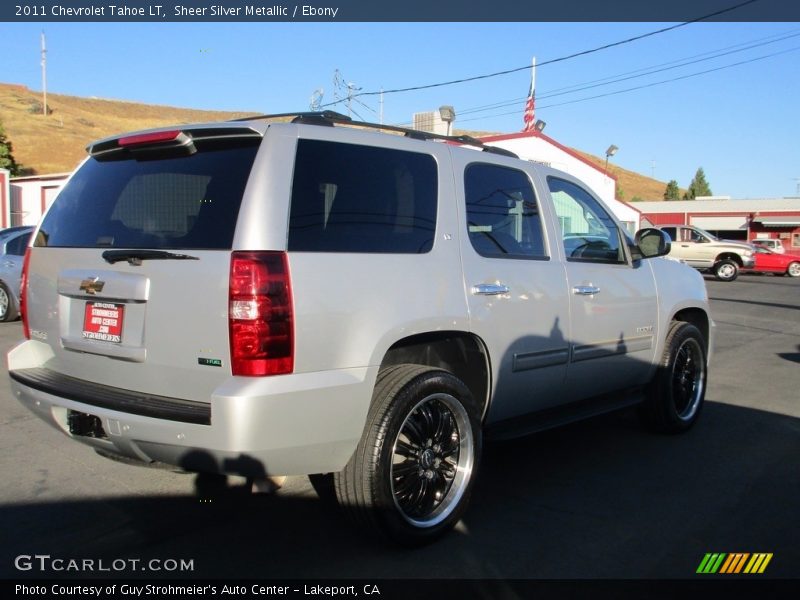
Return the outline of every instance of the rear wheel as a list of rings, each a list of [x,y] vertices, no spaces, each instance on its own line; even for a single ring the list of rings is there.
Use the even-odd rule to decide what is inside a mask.
[[[365,431],[355,453],[343,471],[334,475],[337,500],[358,523],[404,545],[420,545],[431,542],[452,528],[462,516],[468,503],[481,451],[481,434],[478,408],[468,388],[457,378],[448,372],[417,365],[399,365],[387,368],[379,374]]]
[[[800,277],[800,262],[793,262],[788,265],[786,273],[788,275],[791,277]]]
[[[714,275],[718,280],[728,282],[733,281],[738,277],[739,271],[739,266],[733,259],[724,259],[719,261],[714,265],[713,270]]]
[[[675,321],[671,326],[666,339],[664,351],[655,376],[645,392],[645,399],[640,408],[640,415],[645,423],[654,430],[665,433],[681,433],[689,429],[698,419],[702,409],[706,386],[707,365],[705,341],[700,331],[693,325],[685,322]]]

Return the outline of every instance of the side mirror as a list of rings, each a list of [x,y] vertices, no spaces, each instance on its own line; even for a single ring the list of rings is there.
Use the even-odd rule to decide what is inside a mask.
[[[645,228],[638,231],[635,236],[635,242],[640,254],[643,259],[663,256],[669,254],[671,247],[671,240],[668,234],[659,229],[653,228]]]

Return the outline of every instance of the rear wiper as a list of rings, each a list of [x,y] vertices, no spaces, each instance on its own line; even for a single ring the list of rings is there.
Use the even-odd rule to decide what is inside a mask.
[[[199,260],[199,257],[158,250],[107,250],[102,253],[102,258],[106,261],[111,264],[122,261],[126,261],[133,266],[137,266],[141,265],[143,260]]]

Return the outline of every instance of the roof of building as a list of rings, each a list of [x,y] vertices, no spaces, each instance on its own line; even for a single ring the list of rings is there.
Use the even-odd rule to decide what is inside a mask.
[[[762,199],[718,200],[655,201],[636,202],[635,207],[643,213],[680,213],[685,212],[698,213],[745,212],[782,211],[800,211],[800,198],[766,198]]]

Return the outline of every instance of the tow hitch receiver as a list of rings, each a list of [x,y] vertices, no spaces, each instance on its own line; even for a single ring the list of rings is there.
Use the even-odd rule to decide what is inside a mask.
[[[100,418],[96,416],[69,410],[67,415],[67,419],[70,433],[76,436],[104,439],[108,437],[105,432]]]

